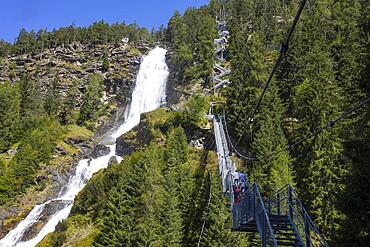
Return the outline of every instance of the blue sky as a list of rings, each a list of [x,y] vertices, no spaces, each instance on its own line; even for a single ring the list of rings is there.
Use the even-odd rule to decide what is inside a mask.
[[[157,27],[161,24],[167,24],[168,20],[176,10],[183,12],[187,7],[200,6],[208,3],[208,0],[6,0],[1,2],[0,17],[0,39],[4,39],[12,43],[18,35],[20,29],[24,27],[28,31],[33,29],[37,31],[42,28],[46,28],[50,30],[64,26],[68,26],[73,23],[77,26],[87,26],[94,22],[102,19],[110,23],[124,21],[128,24],[134,21],[139,25],[150,28],[153,26]]]

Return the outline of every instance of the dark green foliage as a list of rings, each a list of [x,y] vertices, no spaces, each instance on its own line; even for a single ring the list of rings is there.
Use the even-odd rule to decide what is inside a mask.
[[[336,1],[332,8],[333,8],[333,29],[337,31],[333,33],[333,38],[331,46],[334,63],[335,73],[336,79],[342,83],[341,85],[346,99],[346,106],[349,107],[357,102],[358,98],[361,98],[363,93],[360,86],[361,78],[361,73],[357,72],[363,71],[366,65],[360,61],[364,59],[363,55],[366,48],[362,45],[366,43],[364,33],[358,28],[360,15],[360,1],[356,0],[342,0],[340,1]]]
[[[214,16],[220,15],[219,14],[222,9],[222,2],[224,1],[220,0],[210,0],[208,5],[211,13],[213,17]]]
[[[63,27],[57,30],[48,31],[41,29],[37,32],[33,31],[28,32],[24,29],[21,30],[16,40],[15,44],[12,45],[4,41],[0,40],[0,56],[3,57],[7,55],[16,54],[16,55],[33,52],[39,52],[48,48],[54,48],[60,46],[72,44],[76,43],[76,42],[89,45],[99,45],[108,43],[117,44],[121,42],[122,38],[126,36],[129,37],[131,43],[136,44],[141,41],[145,41],[152,42],[152,37],[146,28],[141,28],[136,24],[127,25],[124,23],[114,23],[111,25],[103,21],[98,21],[87,27],[76,27],[75,25],[71,25],[68,27]]]
[[[291,41],[288,54],[284,59],[267,93],[250,126],[246,125],[278,53],[279,45],[290,24],[299,1],[259,0],[229,0],[225,2],[228,15],[228,28],[231,34],[228,50],[229,56],[225,66],[231,66],[232,72],[229,79],[233,82],[226,90],[228,118],[233,138],[242,140],[239,146],[262,160],[248,164],[248,175],[259,183],[267,195],[288,183],[295,183],[300,196],[316,224],[332,246],[367,246],[369,241],[369,150],[369,107],[357,116],[341,122],[319,135],[311,136],[316,131],[369,94],[369,2],[364,0],[313,0],[308,2]],[[90,220],[99,232],[95,240],[95,246],[196,246],[204,219],[205,227],[200,246],[216,246],[261,245],[258,239],[250,240],[253,236],[236,235],[230,232],[230,213],[221,191],[218,174],[210,168],[198,167],[199,153],[188,147],[184,131],[179,125],[200,125],[208,109],[209,100],[196,93],[189,100],[183,112],[176,113],[164,127],[169,133],[161,133],[160,141],[128,157],[120,164],[113,165],[93,178],[79,195],[72,210],[74,216],[82,215]],[[160,27],[158,33],[153,29],[152,34],[136,25],[110,24],[100,21],[87,28],[70,27],[52,31],[28,32],[22,29],[14,46],[0,40],[0,56],[26,53],[78,42],[94,46],[107,43],[118,44],[124,35],[132,42],[147,41],[166,41],[171,48],[170,58],[174,82],[183,83],[199,80],[209,87],[214,59],[213,40],[217,35],[214,19],[221,9],[220,0],[211,0],[208,8],[189,9],[182,15],[177,11],[169,22],[167,29]],[[58,116],[63,124],[76,122],[75,112],[77,87],[73,85],[60,105],[52,100],[58,96],[58,80],[49,85],[43,101],[41,85],[26,74],[20,82],[0,84],[0,152],[19,145],[18,151],[10,162],[0,159],[0,203],[8,202],[31,184],[40,167],[48,163],[60,133],[60,124],[43,115]],[[94,75],[85,91],[78,122],[83,125],[97,119],[101,114],[102,80],[98,75]],[[61,246],[66,239],[67,226],[61,223],[53,238],[54,246]],[[285,150],[273,156],[268,156],[298,140],[305,140],[290,150]],[[104,56],[102,60],[102,72],[109,70],[109,59]],[[9,64],[9,78],[15,78],[15,65]],[[206,208],[212,179],[213,188],[210,207]],[[213,172],[211,181],[207,171]]]
[[[23,53],[30,52],[35,44],[35,41],[36,35],[34,31],[29,32],[29,33],[23,28],[22,28],[16,40],[16,46],[17,52],[21,54]]]
[[[232,233],[230,229],[231,221],[230,212],[227,199],[222,192],[221,181],[220,177],[217,171],[212,171],[212,183],[213,187],[212,192],[211,203],[208,212],[205,210],[201,216],[202,221],[206,217],[206,223],[204,232],[202,237],[200,240],[200,246],[245,246],[249,246],[248,244],[249,240],[245,234],[236,233]],[[207,176],[205,183],[207,185],[205,189],[206,190],[203,195],[208,194],[209,186],[209,176],[205,175]],[[199,231],[197,231],[195,236],[197,241],[194,243],[194,247],[198,241],[199,235]],[[208,197],[203,198],[208,200]]]
[[[234,246],[228,243],[240,243],[242,236],[236,238],[229,228],[230,219],[226,201],[223,196],[212,203],[209,216],[206,209],[209,193],[210,184],[208,172],[205,168],[199,166],[200,160],[200,153],[190,148],[183,128],[174,126],[172,122],[164,122],[164,126],[173,125],[167,133],[163,133],[166,137],[164,146],[153,142],[143,151],[136,152],[126,157],[123,162],[111,166],[91,179],[76,200],[72,212],[73,217],[83,215],[90,218],[99,229],[99,233],[95,239],[94,246],[196,246],[203,221],[198,220],[206,217],[209,221],[206,225],[205,229],[207,233],[201,240],[202,246],[207,246],[207,243],[213,243],[217,246]],[[214,194],[222,194],[217,175],[215,171]],[[155,126],[159,131],[163,126]],[[215,228],[220,234],[214,233]]]
[[[271,153],[304,138],[304,142],[290,150],[291,159],[287,150],[272,158],[254,163],[249,166],[253,176],[262,184],[265,191],[270,192],[290,181],[295,181],[300,195],[311,214],[315,222],[328,240],[337,236],[342,242],[335,242],[334,246],[365,246],[367,237],[369,233],[367,221],[362,221],[360,215],[367,215],[359,208],[368,208],[364,202],[368,196],[366,191],[366,175],[359,181],[353,178],[366,173],[363,167],[367,156],[361,152],[364,143],[369,141],[367,134],[361,135],[358,129],[364,128],[368,119],[367,115],[346,119],[325,132],[307,139],[306,138],[346,110],[364,99],[368,93],[369,66],[368,39],[369,24],[368,15],[369,4],[365,1],[354,1],[342,0],[338,1],[318,0],[309,2],[303,12],[290,44],[288,54],[283,60],[272,83],[278,86],[278,95],[275,87],[271,86],[256,115],[250,132],[245,125],[250,115],[277,54],[276,50],[291,23],[287,20],[291,19],[299,1],[265,1],[231,0],[226,2],[230,18],[228,23],[231,34],[230,44],[231,84],[227,89],[228,117],[233,135],[237,141],[241,137],[241,144],[239,149],[252,150],[252,155],[259,157],[268,157]],[[356,205],[356,209],[351,211],[352,202]],[[289,169],[291,162],[293,170]]]
[[[99,115],[99,109],[101,105],[101,99],[103,95],[103,83],[102,78],[99,74],[95,74],[89,77],[89,83],[84,94],[82,104],[80,110],[80,115],[78,119],[78,123],[81,124],[85,123],[87,121],[91,121],[96,120]]]
[[[42,112],[43,107],[42,106],[43,104],[41,92],[41,83],[38,81],[33,81],[30,75],[29,74],[25,74],[21,79],[19,84],[20,96],[20,105],[21,111],[20,109],[20,114],[22,118],[29,118],[35,115],[40,115],[43,111]]]
[[[252,179],[258,182],[261,189],[268,195],[278,190],[288,184],[293,184],[292,160],[288,151],[279,152],[288,145],[283,131],[282,118],[285,109],[278,94],[276,86],[272,86],[265,98],[266,102],[259,116],[259,122],[261,122],[261,126],[255,136],[252,146],[254,152],[260,160],[256,162],[250,170]],[[267,157],[274,154],[278,152],[275,156]]]
[[[169,164],[168,163],[169,166],[178,167],[180,164],[185,163],[188,157],[188,146],[186,136],[184,130],[181,128],[174,128],[169,134],[168,140],[167,141],[167,145],[166,160],[167,160]]]
[[[347,141],[345,146],[346,154],[350,160],[350,172],[346,182],[346,189],[340,196],[340,203],[338,206],[346,216],[342,223],[342,228],[340,232],[338,232],[334,242],[335,246],[348,246],[348,244],[352,244],[354,246],[367,246],[370,240],[370,224],[369,217],[364,217],[364,215],[368,215],[368,213],[370,198],[368,191],[370,179],[370,167],[368,163],[370,159],[370,130],[369,126],[370,114],[370,108],[369,108],[363,112],[362,115],[351,131],[352,135]]]
[[[260,34],[256,32],[251,34],[249,39],[244,35],[238,31],[232,40],[230,46],[230,52],[232,71],[230,78],[233,83],[228,89],[227,92],[228,117],[233,127],[232,129],[240,139],[249,135],[244,129],[251,126],[245,126],[251,113],[257,102],[257,98],[268,76],[266,68],[265,61],[262,38]]]
[[[60,80],[58,77],[54,77],[56,78],[47,86],[46,96],[44,104],[44,111],[51,117],[56,118],[60,110],[60,105],[61,99],[59,90],[60,84]]]
[[[0,57],[6,57],[7,55],[11,53],[12,46],[11,45],[11,44],[1,39],[0,40]]]
[[[14,196],[21,194],[27,188],[34,183],[35,177],[42,167],[47,165],[53,154],[56,144],[61,139],[62,128],[56,120],[59,109],[59,82],[56,78],[47,88],[46,92],[46,97],[43,98],[41,84],[37,81],[32,81],[30,75],[25,74],[19,82],[0,84],[0,153],[4,152],[12,148],[12,155],[2,154],[7,158],[1,161],[2,167],[0,177],[0,199],[2,203],[14,200]]]
[[[195,125],[199,125],[207,121],[206,116],[208,113],[210,102],[210,101],[209,97],[199,94],[193,94],[189,99],[186,105],[182,115],[183,121],[186,123],[190,123]]]
[[[17,152],[6,168],[1,171],[0,178],[1,183],[0,190],[1,203],[11,200],[13,196],[21,192],[31,184],[32,184],[36,174],[42,165],[46,165],[50,159],[56,144],[62,134],[62,129],[59,123],[46,117],[34,118],[32,124],[38,127],[31,128],[25,135],[20,144]]]
[[[61,105],[60,113],[59,117],[62,124],[72,124],[76,122],[76,107],[77,99],[76,99],[78,92],[77,84],[74,82],[70,87],[68,90],[66,95]]]
[[[187,80],[194,80],[201,79],[206,83],[210,82],[214,60],[213,49],[213,40],[217,34],[215,22],[215,18],[211,15],[210,11],[206,6],[199,9],[187,9],[182,17],[177,11],[169,22],[166,32],[166,39],[173,47],[174,52],[171,57],[174,73],[176,73],[176,79],[180,82],[184,82]]]
[[[109,68],[110,63],[109,62],[108,56],[106,52],[104,52],[102,64],[101,66],[102,72],[107,72]]]
[[[135,226],[137,214],[137,210],[139,210],[142,181],[144,181],[145,170],[145,165],[142,159],[138,158],[137,163],[128,163],[120,172],[126,175],[123,177],[119,178],[115,187],[111,188],[108,194],[105,210],[104,210],[101,221],[101,232],[97,238],[96,246],[115,246],[115,243],[120,243],[124,246],[131,245],[135,242],[131,239],[135,237],[132,231]]]
[[[107,72],[109,68],[110,64],[108,59],[106,55],[103,57],[102,66],[102,70],[103,72]]]
[[[323,1],[316,4],[309,16],[304,16],[301,21],[305,23],[297,33],[297,38],[302,38],[301,42],[309,44],[310,48],[301,54],[302,63],[306,65],[300,71],[304,78],[300,85],[296,86],[294,91],[295,97],[294,101],[295,117],[299,120],[300,124],[297,135],[299,139],[312,134],[331,119],[335,118],[341,113],[343,104],[342,93],[337,81],[335,80],[333,62],[330,52],[330,48],[325,40],[325,36],[321,35],[324,27],[330,26],[324,18],[328,5]],[[343,189],[343,179],[347,172],[346,167],[342,164],[343,152],[342,140],[340,136],[340,124],[334,128],[326,131],[304,142],[301,146],[296,149],[296,154],[297,158],[296,162],[297,182],[301,197],[311,213],[316,223],[327,237],[331,235],[338,229],[341,216],[336,206],[338,202],[336,194]]]
[[[19,90],[17,85],[12,86],[12,85],[8,83],[3,83],[5,84],[0,84],[0,152],[2,152],[9,148],[18,138],[19,135],[18,132],[20,121],[20,97]]]

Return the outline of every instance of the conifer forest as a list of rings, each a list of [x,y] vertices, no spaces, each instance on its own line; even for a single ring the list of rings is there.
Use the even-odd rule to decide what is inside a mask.
[[[111,23],[101,20],[84,27],[73,25],[52,30],[21,30],[14,43],[0,39],[0,246],[74,247],[145,246],[228,246],[308,246],[366,247],[370,241],[370,0],[210,0],[206,6],[188,8],[183,12],[175,11],[167,24],[150,30],[137,24]],[[240,178],[240,174],[246,174],[246,181]],[[291,229],[293,237],[286,239]]]

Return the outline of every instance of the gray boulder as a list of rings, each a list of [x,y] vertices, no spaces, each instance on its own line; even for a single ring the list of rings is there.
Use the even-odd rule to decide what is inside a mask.
[[[97,144],[94,148],[90,156],[94,159],[95,159],[102,156],[107,155],[110,153],[110,148],[102,144]]]

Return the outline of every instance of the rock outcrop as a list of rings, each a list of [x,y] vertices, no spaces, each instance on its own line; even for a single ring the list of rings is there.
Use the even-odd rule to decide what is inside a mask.
[[[65,185],[79,160],[85,158],[94,158],[109,153],[109,148],[99,144],[106,131],[123,121],[125,105],[129,100],[140,64],[142,55],[148,51],[149,47],[143,45],[139,47],[104,45],[94,47],[78,44],[45,50],[37,54],[30,54],[7,58],[0,61],[0,83],[7,81],[13,83],[20,79],[27,72],[33,79],[40,82],[44,92],[49,84],[57,77],[61,80],[60,89],[63,98],[71,86],[77,86],[79,90],[76,100],[78,107],[88,82],[88,77],[94,73],[100,73],[104,79],[105,93],[103,98],[104,102],[117,102],[119,107],[112,109],[101,119],[100,127],[93,138],[84,136],[78,128],[71,135],[66,136],[61,145],[56,146],[53,158],[48,165],[44,166],[34,181],[35,185],[23,195],[14,199],[14,203],[0,206],[0,239],[2,238],[22,220],[34,206],[56,197],[61,189]],[[45,220],[37,224],[25,235],[25,239],[33,238],[35,229],[42,227],[43,222],[55,211],[59,204],[51,203],[45,215]],[[105,70],[101,67],[104,56],[109,62],[109,68]],[[9,155],[14,155],[18,149],[9,150]],[[111,163],[117,162],[112,159]]]
[[[132,153],[148,144],[152,140],[152,136],[151,129],[148,122],[145,118],[145,113],[144,115],[144,119],[141,120],[140,124],[135,127],[129,132],[119,137],[116,141],[116,154],[122,157]]]
[[[127,103],[141,60],[142,54],[148,51],[149,47],[145,45],[138,47],[127,46],[123,44],[119,45],[101,45],[92,47],[77,43],[72,45],[43,50],[36,54],[35,53],[16,56],[9,56],[0,62],[0,83],[7,81],[14,82],[20,79],[26,73],[32,76],[32,79],[37,80],[45,93],[48,85],[57,77],[61,80],[59,87],[63,98],[71,86],[77,86],[79,90],[76,100],[79,103],[87,85],[89,75],[96,73],[101,74],[104,80],[106,94],[103,100],[107,103],[115,99],[118,94],[120,103]],[[103,68],[103,60],[108,59],[109,63],[108,68]]]
[[[95,159],[102,156],[108,155],[110,152],[110,148],[102,144],[97,144],[93,149],[93,150],[90,156],[91,156],[91,158]]]

